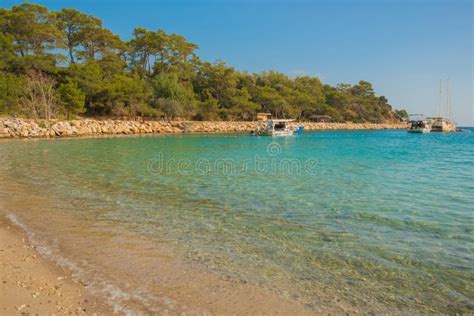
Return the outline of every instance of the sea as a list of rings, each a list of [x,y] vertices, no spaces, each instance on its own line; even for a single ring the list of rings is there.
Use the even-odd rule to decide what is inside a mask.
[[[118,312],[126,314],[207,314],[236,311],[252,313],[252,294],[263,302],[269,297],[300,306],[310,313],[326,312],[393,313],[474,313],[474,128],[458,133],[410,134],[403,130],[349,131],[311,131],[295,137],[252,137],[244,133],[224,134],[193,134],[55,139],[1,140],[0,145],[0,213],[23,229],[41,254],[72,271],[75,279],[97,295],[102,296]]]

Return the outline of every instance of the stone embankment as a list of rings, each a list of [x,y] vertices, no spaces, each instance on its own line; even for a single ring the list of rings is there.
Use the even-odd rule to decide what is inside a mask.
[[[54,120],[50,121],[21,119],[13,118],[0,118],[0,138],[9,138],[13,137],[26,138],[64,137],[109,135],[138,134],[147,134],[198,133],[217,133],[240,132],[249,131],[255,129],[256,122],[231,122],[215,121],[211,122],[199,121],[176,121],[172,122],[154,121],[116,120],[106,120],[84,119],[65,121]],[[364,123],[360,124],[352,123],[321,123],[307,122],[303,124],[306,130],[363,130],[386,129],[401,129],[407,127],[403,124],[376,124]]]
[[[301,124],[303,124],[306,130],[377,130],[400,129],[406,129],[407,125],[404,123],[354,123],[350,122],[342,123],[321,123],[309,122],[305,122]]]

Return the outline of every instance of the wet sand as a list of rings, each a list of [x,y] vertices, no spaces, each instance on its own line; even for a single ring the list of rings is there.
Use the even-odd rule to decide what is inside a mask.
[[[25,233],[4,218],[0,217],[0,264],[1,268],[0,281],[0,315],[54,315],[92,315],[111,314],[112,310],[103,303],[89,294],[84,286],[72,281],[70,273],[58,267],[50,261],[40,256],[35,249],[29,242]]]
[[[19,198],[20,194],[14,198],[18,202],[5,207],[4,201],[0,205],[0,264],[1,268],[0,283],[0,315],[99,315],[124,314],[145,315],[158,314],[183,315],[311,315],[344,310],[340,308],[307,308],[303,304],[256,286],[222,278],[197,269],[189,269],[175,259],[173,253],[168,253],[161,248],[158,252],[151,250],[153,245],[140,242],[140,246],[131,253],[124,249],[121,258],[127,258],[122,265],[127,270],[115,270],[113,277],[120,282],[130,284],[126,292],[119,291],[122,296],[108,289],[95,286],[101,279],[100,275],[85,278],[61,264],[49,259],[55,257],[54,250],[52,255],[45,254],[43,244],[29,239],[30,224],[42,230],[47,229],[47,223],[32,223],[31,218],[18,224],[16,216],[4,210],[18,209],[21,205],[25,206],[29,203]],[[145,270],[149,278],[155,280],[152,287],[145,296],[157,298],[154,302],[136,298],[132,293],[140,287],[135,274],[129,269],[138,270],[144,260],[158,261],[159,271]],[[118,259],[117,251],[91,256],[91,254],[77,253],[81,257],[87,260],[105,261],[109,264]],[[94,244],[103,241],[105,249],[111,237],[102,234],[95,236],[91,234],[84,238],[84,242]],[[72,222],[60,221],[67,227],[67,231],[74,231]],[[52,219],[43,209],[41,217]],[[36,197],[36,206],[40,205],[41,198]],[[129,235],[128,242],[135,243]],[[67,249],[71,243],[63,244]],[[148,253],[144,258],[140,253]],[[25,223],[29,231],[25,231]]]
[[[85,286],[75,280],[71,272],[61,268],[51,261],[41,256],[36,249],[28,240],[28,236],[18,227],[7,218],[0,217],[0,263],[2,272],[0,278],[0,315],[109,315],[113,314],[119,315],[134,311],[144,315],[153,314],[154,307],[143,309],[131,302],[131,306],[125,306],[129,311],[117,311],[107,304],[107,298],[100,296],[92,295]],[[166,297],[172,297],[176,303],[185,305],[173,310],[167,310],[168,315],[181,314],[184,307],[191,315],[234,315],[247,314],[270,315],[307,315],[318,314],[317,312],[278,296],[247,285],[224,282],[216,278],[212,280],[199,278],[201,282],[193,282],[185,285],[177,281],[174,290],[169,291],[169,286],[165,281],[163,292]]]

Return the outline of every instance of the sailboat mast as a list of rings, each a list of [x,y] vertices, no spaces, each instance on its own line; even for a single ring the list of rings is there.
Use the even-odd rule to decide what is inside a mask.
[[[452,119],[453,114],[452,107],[452,101],[451,92],[450,81],[448,78],[447,87],[448,92],[447,94],[447,98],[448,108],[447,106],[448,114],[448,118],[451,119]]]
[[[438,112],[438,116],[441,116],[442,100],[442,81],[440,78],[439,85],[439,97]]]
[[[444,107],[443,116],[446,116],[447,118],[448,110],[448,80],[447,78],[446,89],[446,94]]]
[[[450,120],[451,116],[451,82],[448,78],[448,114],[447,116]]]

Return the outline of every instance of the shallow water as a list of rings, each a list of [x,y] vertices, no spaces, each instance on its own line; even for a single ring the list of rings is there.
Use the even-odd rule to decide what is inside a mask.
[[[166,292],[159,296],[160,286],[179,282],[156,272],[168,258],[215,276],[251,285],[300,303],[310,310],[324,310],[335,304],[354,307],[362,311],[380,310],[426,312],[468,312],[473,310],[474,256],[474,133],[463,133],[415,135],[400,131],[329,131],[306,133],[298,138],[256,138],[241,134],[213,135],[189,135],[49,140],[5,141],[0,143],[0,173],[6,179],[0,186],[0,197],[6,200],[13,195],[17,201],[7,210],[27,223],[45,243],[60,245],[54,250],[79,266],[86,261],[85,269],[111,284],[130,289],[140,287],[140,299],[145,298],[150,306],[165,304]],[[169,311],[179,302],[167,303]],[[129,298],[117,297],[123,304]],[[157,280],[149,280],[155,271]],[[126,270],[127,276],[116,274]]]

